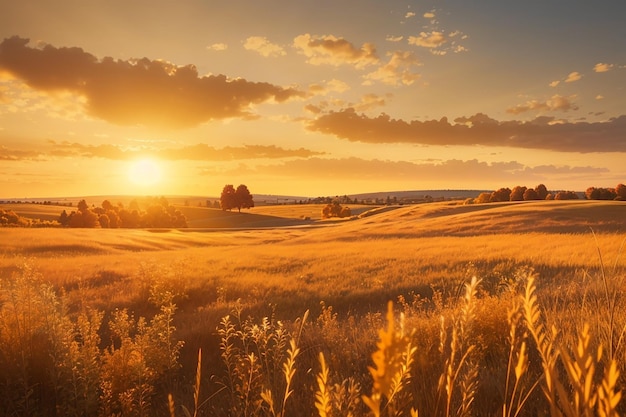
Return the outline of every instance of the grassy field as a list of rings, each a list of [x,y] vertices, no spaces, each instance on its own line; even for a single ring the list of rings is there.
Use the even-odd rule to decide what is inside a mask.
[[[566,407],[545,394],[543,360],[558,351],[557,376],[565,378],[567,395],[575,396],[577,384],[568,379],[566,356],[572,354],[586,322],[594,339],[593,347],[604,346],[604,356],[594,355],[593,386],[602,385],[603,369],[614,360],[619,371],[624,372],[626,352],[622,338],[626,322],[626,306],[621,296],[625,274],[626,204],[618,202],[580,201],[546,201],[461,206],[450,202],[384,208],[354,207],[351,220],[320,221],[321,206],[267,206],[236,213],[197,207],[184,207],[190,229],[174,230],[1,229],[0,275],[3,279],[3,317],[21,310],[8,307],[17,290],[8,283],[28,275],[23,266],[49,285],[68,320],[77,323],[91,310],[102,313],[99,329],[100,378],[123,370],[106,366],[126,343],[138,350],[138,336],[118,337],[109,323],[124,309],[135,318],[148,317],[148,328],[163,324],[164,306],[172,305],[168,356],[182,367],[153,383],[143,398],[130,388],[110,397],[101,380],[97,387],[97,415],[142,415],[141,400],[151,407],[148,415],[168,415],[167,392],[173,393],[175,414],[185,415],[181,406],[204,415],[280,415],[281,410],[290,415],[363,415],[381,406],[383,415],[409,414],[412,407],[424,415],[503,415],[503,405],[510,403],[508,415],[556,415],[552,407]],[[398,373],[404,388],[394,395],[374,371],[385,366],[371,354],[382,349],[384,334],[390,335],[390,348],[415,349],[405,375]],[[18,392],[2,403],[3,411],[43,407],[54,394],[36,389],[31,365],[14,368],[24,383],[3,387]],[[533,339],[533,321],[514,327],[519,304],[530,280],[536,289],[545,329],[555,328],[558,334],[548,337],[552,346]],[[510,350],[520,366],[522,337],[526,349],[533,348],[525,374],[529,380],[508,386]],[[403,314],[406,336],[391,328],[386,313],[389,301],[394,301],[396,321]],[[198,349],[202,349],[200,404],[193,402]],[[8,318],[0,332],[4,357],[9,359],[11,330]],[[320,351],[330,371],[324,383],[320,382]],[[282,376],[291,357],[296,371],[291,380]],[[317,403],[326,395],[330,412],[325,414]],[[445,370],[458,365],[456,385]],[[532,401],[521,402],[519,395],[528,392]],[[170,343],[180,340],[185,344],[177,351]],[[29,403],[18,395],[20,388],[28,393]],[[470,292],[472,276],[481,280]],[[297,340],[299,356],[288,340]],[[600,402],[601,393],[594,399],[594,411]]]

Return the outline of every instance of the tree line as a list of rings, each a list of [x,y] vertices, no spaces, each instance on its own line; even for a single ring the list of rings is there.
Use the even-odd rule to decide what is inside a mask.
[[[580,199],[579,194],[573,191],[556,191],[550,192],[544,184],[540,184],[533,188],[528,188],[525,186],[516,186],[512,189],[508,188],[500,188],[492,192],[482,192],[475,198],[470,198],[465,200],[465,204],[513,201],[548,200],[569,200]],[[588,187],[584,194],[586,200],[611,200],[626,201],[626,186],[621,183],[614,188]]]
[[[186,216],[173,206],[172,207],[164,197],[150,199],[146,210],[141,210],[137,201],[133,200],[126,209],[122,203],[115,205],[108,200],[104,200],[100,207],[91,206],[83,199],[77,205],[77,210],[68,214],[64,209],[59,218],[59,222],[63,227],[80,228],[134,228],[157,227],[187,227],[187,221]]]

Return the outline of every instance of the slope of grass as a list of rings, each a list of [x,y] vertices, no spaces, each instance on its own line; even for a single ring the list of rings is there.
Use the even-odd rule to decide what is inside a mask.
[[[364,414],[363,403],[350,402],[351,391],[375,400],[369,368],[389,300],[394,300],[406,316],[406,333],[398,346],[409,349],[405,336],[417,350],[409,369],[420,377],[402,382],[408,387],[395,406],[407,413],[411,407],[420,408],[420,415],[444,415],[444,404],[463,406],[461,380],[454,384],[453,397],[437,399],[439,378],[446,362],[459,368],[467,387],[477,382],[473,415],[503,415],[493,404],[507,398],[503,386],[509,343],[508,311],[515,308],[515,293],[521,291],[529,275],[538,274],[534,281],[546,328],[559,328],[559,352],[574,349],[584,321],[593,332],[593,350],[601,343],[612,358],[626,357],[619,335],[626,322],[626,309],[607,295],[622,287],[626,264],[624,256],[623,202],[535,202],[467,206],[438,203],[381,210],[353,220],[325,223],[324,227],[281,228],[278,219],[288,218],[288,207],[246,215],[264,217],[274,227],[233,230],[180,231],[170,230],[3,229],[0,241],[0,274],[5,284],[16,277],[25,259],[60,296],[70,318],[77,317],[87,308],[103,312],[103,324],[112,319],[116,310],[128,309],[135,316],[151,317],[159,311],[150,300],[157,293],[176,295],[175,338],[186,342],[180,351],[182,375],[174,392],[178,403],[192,404],[184,388],[191,385],[199,347],[203,352],[205,415],[228,415],[229,409],[220,409],[237,397],[241,385],[231,385],[235,395],[228,402],[216,381],[226,377],[223,361],[223,318],[228,314],[236,334],[259,338],[253,345],[244,345],[228,360],[260,381],[271,374],[269,362],[256,369],[249,353],[275,355],[279,374],[289,346],[285,331],[291,331],[293,321],[309,309],[311,318],[303,333],[296,365],[294,403],[309,404],[298,412],[292,405],[289,415],[310,415],[315,405],[310,396],[321,351],[330,372],[325,380],[335,409],[342,401]],[[472,338],[465,362],[450,351],[453,332],[465,331],[462,323],[456,323],[465,286],[475,275],[478,279]],[[253,386],[249,392],[261,415],[271,415],[261,394],[267,386]],[[531,404],[522,415],[535,415],[547,405],[538,388]],[[268,379],[276,407],[282,388],[275,376]],[[528,374],[537,381],[542,370],[531,366]],[[100,328],[103,344],[110,337],[106,324]],[[265,336],[268,350],[263,352],[258,343]],[[239,220],[244,214],[217,212]],[[471,377],[475,364],[481,364],[479,376]],[[623,373],[626,361],[619,359],[616,368]],[[599,369],[609,362],[593,359]],[[128,338],[129,347],[141,343]],[[555,346],[543,346],[549,355]]]

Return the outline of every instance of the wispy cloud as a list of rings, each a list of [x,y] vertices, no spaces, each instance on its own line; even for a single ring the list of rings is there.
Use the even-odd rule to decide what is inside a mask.
[[[3,145],[0,145],[0,161],[8,161],[31,160],[38,160],[42,159],[41,152],[32,150],[14,149],[9,148]]]
[[[208,50],[219,51],[224,51],[228,49],[228,45],[224,43],[215,43],[208,46],[207,47]]]
[[[217,148],[204,144],[198,144],[173,148],[157,148],[150,146],[129,147],[120,145],[107,144],[91,145],[65,141],[61,142],[49,141],[47,145],[35,150],[11,148],[0,146],[0,160],[10,161],[27,160],[38,160],[56,158],[99,158],[113,160],[129,160],[148,155],[164,160],[229,161],[257,159],[307,158],[326,154],[322,152],[312,151],[304,148],[294,149],[287,149],[272,145],[247,145],[234,147],[230,146]]]
[[[420,78],[420,74],[415,71],[415,67],[421,65],[415,54],[409,51],[395,51],[389,54],[389,59],[387,63],[383,64],[376,70],[365,75],[364,77],[366,86],[370,84],[374,81],[378,81],[388,85],[410,85]]]
[[[476,159],[464,160],[454,159],[438,161],[412,162],[408,161],[368,160],[354,157],[350,158],[323,158],[316,157],[297,161],[285,161],[277,164],[249,167],[251,173],[289,177],[298,176],[306,180],[314,180],[338,178],[354,181],[376,181],[413,182],[416,177],[429,184],[451,184],[467,187],[474,187],[478,183],[492,182],[496,184],[513,186],[527,182],[545,182],[549,187],[549,180],[562,179],[580,179],[609,173],[609,169],[590,166],[549,165],[531,166],[515,161],[493,162],[484,162]]]
[[[312,95],[326,95],[332,92],[342,93],[350,89],[349,85],[343,81],[335,79],[322,83],[316,83],[309,85],[308,91]]]
[[[254,36],[252,37],[248,37],[244,43],[244,49],[254,51],[265,57],[274,57],[283,56],[287,54],[284,48],[277,44],[271,43],[267,38],[258,36]]]
[[[373,118],[357,113],[353,108],[324,114],[309,122],[308,129],[356,142],[377,143],[409,143],[429,145],[478,145],[549,150],[567,152],[626,152],[626,143],[623,139],[626,135],[626,114],[605,122],[590,123],[586,122],[564,122],[556,123],[553,117],[538,117],[529,122],[517,121],[499,121],[480,113],[473,116],[456,118],[454,123],[450,123],[445,117],[439,120],[421,121],[414,120],[409,122],[383,114]]]
[[[179,66],[163,61],[147,59],[117,60],[107,57],[101,60],[79,48],[58,48],[48,45],[40,48],[28,46],[29,40],[17,37],[6,39],[0,44],[0,69],[8,72],[31,87],[41,91],[69,91],[84,97],[86,111],[92,116],[120,125],[143,125],[170,128],[180,128],[194,126],[213,119],[253,117],[250,106],[270,101],[281,102],[297,97],[302,97],[305,93],[289,88],[285,88],[268,83],[248,81],[244,79],[230,79],[223,75],[199,76],[194,65]]]
[[[399,35],[400,36],[387,35],[385,39],[386,41],[393,42],[399,42],[403,40],[403,36]]]

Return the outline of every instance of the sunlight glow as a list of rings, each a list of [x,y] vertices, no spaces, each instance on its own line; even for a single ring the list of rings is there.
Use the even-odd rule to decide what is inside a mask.
[[[162,178],[162,168],[158,162],[152,159],[142,159],[131,161],[128,172],[128,179],[134,184],[140,186],[151,186],[159,183]]]

